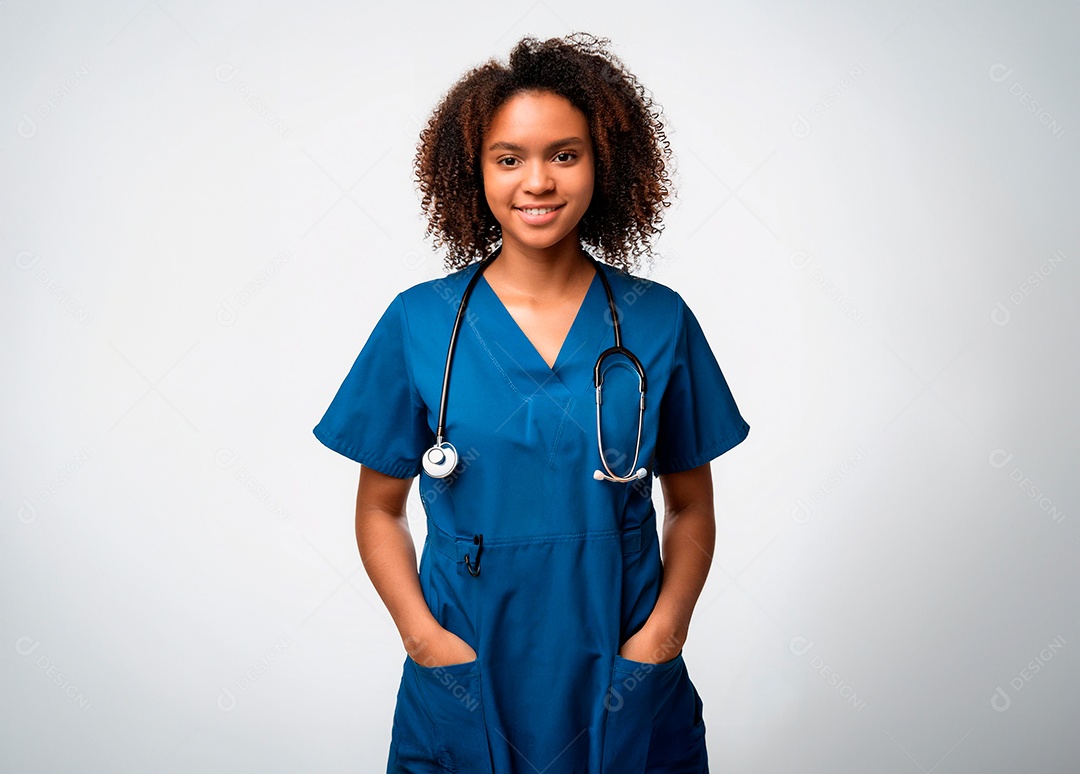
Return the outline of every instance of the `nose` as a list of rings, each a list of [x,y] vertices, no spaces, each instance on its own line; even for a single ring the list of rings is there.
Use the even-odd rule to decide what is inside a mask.
[[[531,194],[540,194],[551,190],[554,186],[553,178],[546,164],[540,162],[528,164],[523,183],[523,190]]]

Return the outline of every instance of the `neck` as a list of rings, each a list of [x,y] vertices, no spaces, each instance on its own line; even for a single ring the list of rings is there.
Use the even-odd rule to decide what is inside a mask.
[[[582,281],[584,273],[593,274],[595,270],[589,257],[582,248],[576,233],[547,248],[534,248],[505,238],[499,256],[484,273],[486,278],[493,274],[498,283],[512,292],[543,299],[562,296],[567,290]]]

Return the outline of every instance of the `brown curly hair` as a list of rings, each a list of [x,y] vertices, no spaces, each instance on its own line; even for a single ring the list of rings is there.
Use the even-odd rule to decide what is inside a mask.
[[[661,219],[674,189],[668,171],[673,169],[672,154],[660,117],[648,93],[618,57],[605,49],[610,40],[579,32],[541,42],[529,35],[521,39],[509,54],[509,67],[493,59],[466,72],[444,95],[421,132],[413,165],[428,225],[424,237],[435,235],[435,247],[448,247],[444,262],[449,272],[483,258],[501,237],[501,227],[486,203],[480,159],[482,139],[499,107],[519,91],[547,91],[563,96],[587,117],[596,160],[593,197],[579,224],[580,240],[594,249],[600,259],[627,272],[636,271],[640,254],[649,252],[649,239],[662,231]]]

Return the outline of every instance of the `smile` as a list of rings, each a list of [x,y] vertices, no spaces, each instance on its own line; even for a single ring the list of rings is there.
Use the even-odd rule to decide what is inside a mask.
[[[526,223],[532,225],[542,225],[547,223],[554,219],[557,213],[564,205],[559,205],[555,207],[535,208],[514,208]]]

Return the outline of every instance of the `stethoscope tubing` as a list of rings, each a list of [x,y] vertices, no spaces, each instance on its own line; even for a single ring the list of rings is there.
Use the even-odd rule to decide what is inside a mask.
[[[601,460],[607,475],[598,470],[594,472],[594,478],[626,483],[643,477],[648,472],[643,468],[633,471],[639,454],[647,385],[645,370],[637,357],[622,345],[621,331],[618,311],[609,282],[597,260],[587,253],[604,286],[612,319],[615,344],[600,354],[594,367],[594,386],[596,393],[597,437]],[[631,473],[626,476],[619,476],[612,472],[604,456],[601,436],[600,417],[601,410],[602,366],[605,359],[613,354],[621,354],[630,360],[639,378],[640,399],[637,437],[634,461],[631,465]],[[441,393],[435,444],[425,454],[425,463],[432,452],[441,452],[443,456],[439,462],[432,461],[432,468],[424,467],[432,477],[445,477],[456,467],[457,453],[452,444],[444,443],[445,422],[452,365],[462,318],[469,298],[477,281],[483,272],[501,253],[501,242],[489,256],[482,260],[466,285],[459,303],[447,350]]]
[[[477,281],[482,273],[499,254],[501,250],[501,243],[491,254],[480,263],[467,284],[459,304],[453,328],[450,337],[444,369],[444,376],[442,386],[436,436],[436,445],[442,444],[445,427],[446,409],[453,356],[462,317],[469,297]]]

